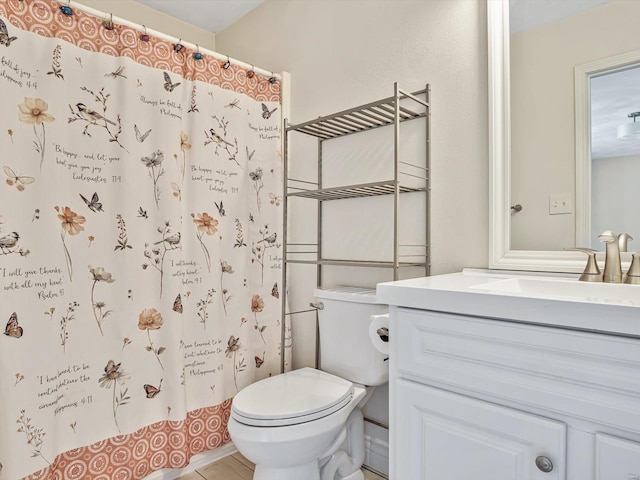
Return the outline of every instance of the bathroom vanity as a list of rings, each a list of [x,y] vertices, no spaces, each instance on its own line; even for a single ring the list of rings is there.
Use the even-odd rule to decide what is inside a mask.
[[[515,275],[468,269],[460,273],[378,284],[377,300],[390,305],[390,480],[516,480],[640,480],[640,285],[589,284],[573,278]]]

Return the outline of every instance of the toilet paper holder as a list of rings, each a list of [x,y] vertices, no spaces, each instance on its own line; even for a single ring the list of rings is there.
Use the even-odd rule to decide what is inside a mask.
[[[381,327],[376,330],[376,332],[383,342],[388,342],[389,340],[389,329],[386,327]]]
[[[388,360],[389,350],[389,313],[381,315],[370,315],[371,322],[369,325],[369,336],[374,347],[377,350],[385,356],[384,361]]]

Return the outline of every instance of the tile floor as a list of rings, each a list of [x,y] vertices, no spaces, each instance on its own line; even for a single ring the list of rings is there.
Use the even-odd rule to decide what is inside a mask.
[[[245,458],[240,453],[236,453],[181,477],[177,480],[252,480],[254,465]],[[385,478],[365,470],[365,480],[385,480]]]

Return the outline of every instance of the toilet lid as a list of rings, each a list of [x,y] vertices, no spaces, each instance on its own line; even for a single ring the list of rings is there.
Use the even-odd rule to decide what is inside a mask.
[[[310,368],[304,368],[264,379],[245,388],[234,397],[232,405],[232,414],[237,421],[245,424],[259,426],[277,426],[292,425],[311,421],[331,414],[348,404],[353,394],[353,383],[331,374]]]

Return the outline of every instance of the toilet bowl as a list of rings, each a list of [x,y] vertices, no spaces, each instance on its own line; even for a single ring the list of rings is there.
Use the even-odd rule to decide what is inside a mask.
[[[309,368],[304,368],[263,380],[244,389],[234,398],[228,428],[235,446],[242,454],[256,465],[254,480],[321,480],[321,468],[345,441],[349,425],[347,421],[354,410],[359,410],[359,405],[367,395],[367,389],[325,372]]]
[[[387,306],[376,303],[374,290],[349,287],[342,287],[335,289],[317,289],[314,294],[323,302],[323,308],[318,312],[322,369],[303,368],[264,379],[241,390],[233,399],[228,428],[232,440],[239,452],[255,464],[254,480],[364,480],[361,469],[364,459],[364,429],[361,408],[368,399],[376,386],[385,383],[388,378],[388,363],[385,355],[374,349],[369,334],[370,316],[387,312]]]

